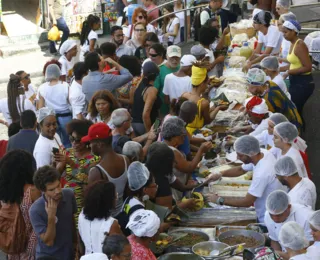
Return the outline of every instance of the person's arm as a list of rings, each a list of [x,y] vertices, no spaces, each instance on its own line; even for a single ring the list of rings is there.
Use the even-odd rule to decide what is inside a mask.
[[[262,41],[260,44],[260,41],[257,45],[256,49],[253,52],[251,56],[248,60],[245,68],[247,69],[247,70],[251,68],[252,64],[254,64],[254,60],[260,55],[262,50],[263,45]]]
[[[114,220],[113,224],[111,225],[109,233],[110,235],[115,234],[121,234],[121,235],[123,234],[121,230],[120,226],[117,220]]]
[[[230,32],[230,28],[228,27],[226,27],[223,32],[222,37],[220,38],[218,43],[216,47],[216,50],[220,50],[224,48],[225,46],[225,39],[226,35]]]
[[[175,179],[175,181],[170,184],[171,188],[173,188],[177,190],[182,192],[191,190],[199,184],[195,181],[190,181],[186,184],[184,184],[177,179]]]
[[[164,102],[169,105],[170,105],[170,91],[169,91],[171,87],[172,84],[170,79],[172,78],[167,76],[166,75],[164,82],[163,90],[162,91],[164,95]]]
[[[282,251],[281,244],[280,246],[279,242],[275,241],[271,239],[270,238],[271,242],[271,248],[272,248],[277,251]]]
[[[92,52],[96,49],[95,48],[96,39],[91,39],[89,43],[89,52]]]
[[[39,92],[39,96],[38,109],[42,109],[41,108],[45,107],[45,100],[41,95]]]
[[[259,55],[250,61],[251,65],[258,63],[264,59],[265,57],[270,56],[271,52],[272,54],[273,48],[274,47],[267,47],[265,51],[260,55]]]
[[[169,36],[176,37],[178,34],[180,27],[180,23],[178,22],[174,24],[174,27],[173,32],[167,32],[166,35]],[[177,19],[179,18],[175,18],[173,19]]]
[[[102,176],[103,172],[102,174],[97,167],[94,167],[90,169],[88,177],[88,184],[91,184],[95,182],[95,181],[102,180],[108,180],[107,178],[103,178]]]
[[[307,47],[305,43],[301,41],[301,42],[298,43],[294,51],[294,53],[299,59],[302,65],[301,67],[296,69],[288,70],[288,74],[291,75],[299,75],[313,71],[312,70],[312,64],[309,56],[309,52]]]
[[[253,196],[249,193],[247,193],[245,198],[238,199],[228,198],[224,198],[224,205],[236,207],[251,207],[257,198]],[[217,203],[217,201],[220,196],[217,194],[208,194],[205,196],[207,200],[213,202],[213,203]]]
[[[170,196],[158,197],[156,197],[155,202],[157,204],[161,206],[166,207],[170,209],[172,209],[172,204],[173,200],[172,195],[168,195]]]
[[[73,160],[71,160],[69,156],[65,154],[57,153],[58,154],[54,154],[54,160],[57,164],[56,163],[56,168],[60,173],[61,174],[65,171],[67,163],[72,169],[76,169],[77,167],[77,166]]]
[[[40,238],[44,244],[45,244],[48,246],[53,246],[56,235],[56,214],[57,210],[58,202],[57,202],[51,198],[48,198],[48,202],[46,202],[45,209],[47,213],[48,217],[48,221],[47,226],[45,233],[40,234]]]
[[[145,96],[145,103],[143,112],[142,117],[144,123],[145,129],[146,132],[150,131],[152,124],[150,116],[154,103],[157,97],[157,89],[153,87],[151,87],[146,91]]]
[[[218,173],[212,173],[208,176],[206,178],[206,182],[215,181],[221,178],[222,177],[238,177],[246,173],[248,171],[246,171],[241,167],[243,166],[236,166],[238,167],[234,167],[228,170],[223,171]]]

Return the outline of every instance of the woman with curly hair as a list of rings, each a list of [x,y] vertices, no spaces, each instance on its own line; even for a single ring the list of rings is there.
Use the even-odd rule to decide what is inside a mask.
[[[20,207],[21,212],[24,219],[28,240],[28,244],[24,253],[13,255],[8,255],[8,259],[13,260],[35,260],[36,236],[31,224],[29,216],[29,210],[33,202],[39,198],[41,194],[35,187],[33,184],[33,174],[35,170],[34,165],[34,159],[30,153],[22,150],[14,150],[5,155],[0,162],[0,199],[2,206],[6,204],[15,204]]]
[[[71,188],[74,192],[77,204],[77,212],[75,216],[76,222],[83,206],[84,189],[88,183],[88,174],[89,170],[99,162],[100,157],[92,154],[90,147],[88,143],[82,143],[81,138],[87,135],[89,128],[92,124],[92,122],[88,120],[83,120],[73,119],[67,126],[67,131],[72,147],[68,149],[62,153],[61,152],[54,155],[54,161],[57,163],[56,167],[61,174],[65,171],[65,175],[62,179],[62,183],[65,188]]]
[[[156,30],[154,26],[148,23],[148,16],[147,11],[142,8],[143,7],[139,7],[135,9],[132,16],[132,24],[130,25],[126,31],[124,39],[124,43],[125,43],[129,40],[134,38],[135,33],[134,30],[134,25],[137,23],[141,23],[145,25],[146,27],[146,31],[149,32],[156,32]]]
[[[84,202],[84,206],[79,216],[79,220],[78,224],[80,237],[83,242],[85,249],[85,254],[102,253],[102,244],[105,238],[105,233],[112,234],[122,234],[117,220],[111,217],[111,211],[115,208],[117,196],[115,185],[107,180],[101,180],[91,184],[86,191]]]
[[[88,111],[89,112],[86,118],[94,123],[97,123],[101,122],[108,123],[110,119],[112,112],[116,109],[120,107],[119,104],[110,91],[106,90],[100,90],[95,93],[92,98],[89,104]]]

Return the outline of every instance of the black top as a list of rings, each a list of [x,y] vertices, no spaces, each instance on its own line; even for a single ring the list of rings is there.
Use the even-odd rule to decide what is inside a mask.
[[[146,87],[145,84],[142,79],[139,85],[135,92],[134,96],[134,100],[132,112],[133,123],[143,123],[143,119],[142,117],[145,104],[143,97],[145,92],[149,87],[153,87],[153,86],[149,84]],[[150,114],[151,122],[153,124],[158,116],[159,116],[159,110],[162,104],[161,98],[160,98],[158,94],[157,97],[154,103]]]
[[[142,64],[143,62],[143,61],[147,59],[147,55],[146,51],[144,47],[141,46],[137,48],[135,52],[135,56],[139,59]]]

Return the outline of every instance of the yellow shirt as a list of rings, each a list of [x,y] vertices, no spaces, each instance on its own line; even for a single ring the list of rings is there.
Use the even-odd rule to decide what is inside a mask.
[[[288,60],[290,64],[290,68],[289,69],[291,70],[298,69],[302,67],[302,64],[299,58],[299,57],[296,56],[294,51],[295,51],[296,44],[302,39],[298,39],[294,45],[291,52],[292,53],[288,53],[287,60]],[[309,72],[302,75],[307,75],[311,73],[312,72]]]
[[[204,98],[201,98],[197,103],[198,113],[195,118],[193,122],[187,125],[186,130],[187,128],[188,133],[192,136],[195,130],[200,129],[204,126],[204,119],[202,115],[201,114],[201,103]]]

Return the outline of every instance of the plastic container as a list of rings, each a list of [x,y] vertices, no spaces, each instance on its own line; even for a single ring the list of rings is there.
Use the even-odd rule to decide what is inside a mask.
[[[240,50],[240,56],[245,57],[247,59],[249,59],[250,58],[252,54],[252,50],[249,46],[248,42],[244,42],[243,45]]]

